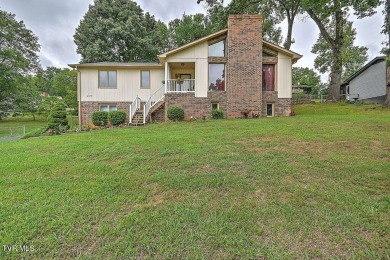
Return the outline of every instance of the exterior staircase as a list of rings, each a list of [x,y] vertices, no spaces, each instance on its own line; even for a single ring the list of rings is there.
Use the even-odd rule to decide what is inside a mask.
[[[145,105],[141,106],[141,99],[137,96],[133,102],[132,103],[130,109],[130,120],[129,125],[134,126],[141,126],[145,125],[149,120],[150,122],[151,115],[165,104],[164,97],[165,99],[165,87],[164,84],[161,88],[151,95],[145,104]]]

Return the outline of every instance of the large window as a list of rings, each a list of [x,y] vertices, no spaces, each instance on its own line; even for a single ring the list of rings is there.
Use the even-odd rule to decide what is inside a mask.
[[[117,88],[117,75],[116,71],[99,71],[99,88]]]
[[[209,91],[225,91],[225,64],[209,64]]]
[[[141,89],[150,89],[150,71],[141,71]]]
[[[218,42],[211,45],[209,45],[209,57],[224,57],[225,55],[225,40]]]
[[[100,104],[99,106],[99,110],[101,111],[105,111],[109,112],[111,111],[115,111],[117,110],[117,106],[112,104]]]
[[[275,65],[273,64],[263,64],[262,69],[262,89],[265,91],[275,91]]]

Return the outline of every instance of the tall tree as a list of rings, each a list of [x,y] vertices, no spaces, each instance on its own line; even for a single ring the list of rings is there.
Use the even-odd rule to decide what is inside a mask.
[[[386,56],[387,54],[387,72],[386,70],[387,97],[385,101],[385,106],[390,107],[390,0],[386,0],[385,3],[385,8],[383,12],[384,14],[384,23],[382,33],[388,36],[388,40],[384,42],[385,46],[382,51]]]
[[[302,12],[301,5],[301,0],[255,0],[251,1],[243,0],[232,0],[226,9],[225,22],[225,26],[227,21],[227,15],[231,14],[258,13],[262,14],[264,18],[263,27],[263,33],[265,39],[274,43],[279,44],[282,42],[281,29],[275,25],[287,18],[288,26],[287,37],[284,46],[286,49],[290,49],[293,42],[292,34],[294,21],[297,15]],[[205,1],[207,5],[212,7],[213,10],[220,10],[220,8],[223,4],[223,0],[218,1],[216,0],[197,0],[198,3]]]
[[[205,36],[213,32],[213,28],[211,23],[209,19],[205,15],[201,14],[189,15],[183,14],[182,18],[175,19],[169,22],[169,37],[170,41],[169,46],[171,48],[175,48],[183,45]]]
[[[346,21],[343,25],[343,35],[340,52],[342,62],[341,81],[342,82],[354,73],[364,65],[368,58],[368,53],[367,55],[368,48],[361,46],[355,46],[354,42],[356,38],[356,30],[352,26],[352,22]],[[324,73],[330,72],[330,68],[332,67],[332,50],[328,42],[320,34],[317,40],[312,49],[312,52],[317,55],[314,61],[314,66],[319,72]],[[330,27],[331,28],[327,28],[329,32],[333,37],[334,33],[333,26],[331,22]]]
[[[302,0],[302,8],[306,11],[316,24],[320,31],[321,36],[329,45],[331,51],[330,84],[328,95],[328,99],[336,101],[339,100],[340,87],[343,64],[343,55],[344,29],[347,22],[347,12],[352,9],[354,10],[354,14],[361,18],[373,15],[375,12],[374,8],[380,4],[380,0],[364,1],[366,0],[357,0],[353,1],[347,0]]]
[[[323,85],[321,82],[321,77],[312,69],[304,67],[293,67],[292,72],[292,84],[295,85],[305,85],[310,86],[312,87],[310,91],[313,94],[318,94],[318,93],[321,89]]]
[[[164,23],[160,21],[156,21],[154,17],[148,13],[145,14],[139,5],[133,1],[129,0],[95,0],[76,29],[74,40],[77,46],[77,52],[82,55],[82,63],[107,61],[112,62],[137,62],[156,61],[158,54],[166,50],[167,46],[167,29]]]
[[[38,54],[40,47],[38,43],[38,39],[31,31],[26,28],[24,22],[15,20],[15,15],[4,11],[0,10],[0,103],[4,101],[11,94],[16,91],[17,86],[21,84],[27,74],[36,72],[39,67]]]
[[[38,108],[44,97],[40,96],[40,91],[39,91],[34,83],[34,77],[30,76],[28,76],[24,82],[25,83],[18,86],[18,90],[14,95],[14,99],[15,111],[23,113],[27,113],[26,112],[31,114],[33,118],[34,121],[35,119],[35,115],[38,111]]]

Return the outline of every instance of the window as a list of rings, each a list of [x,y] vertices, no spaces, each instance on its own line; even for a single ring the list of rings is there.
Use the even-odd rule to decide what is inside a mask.
[[[274,104],[272,103],[267,103],[266,105],[266,109],[267,117],[273,117],[274,115]]]
[[[262,69],[262,90],[267,91],[274,91],[275,89],[275,65],[273,64],[263,64]]]
[[[150,71],[141,71],[141,89],[150,89]]]
[[[211,109],[214,110],[219,109],[219,103],[212,103],[211,105]]]
[[[209,57],[225,57],[225,40],[218,42],[211,45],[209,45]]]
[[[111,89],[117,88],[117,78],[116,71],[99,71],[99,88],[113,88]]]
[[[115,105],[106,104],[103,104],[99,105],[99,110],[101,111],[105,111],[109,112],[111,111],[115,111],[117,110],[117,106]]]
[[[225,91],[225,65],[223,64],[209,64],[209,91]]]

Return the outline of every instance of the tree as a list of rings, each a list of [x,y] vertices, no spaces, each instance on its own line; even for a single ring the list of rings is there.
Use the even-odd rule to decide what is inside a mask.
[[[341,50],[342,69],[341,76],[341,82],[345,80],[354,73],[358,70],[364,65],[368,58],[368,53],[367,55],[368,48],[361,46],[354,46],[354,42],[356,38],[356,30],[352,26],[352,22],[348,21],[344,24]],[[326,73],[329,72],[332,65],[332,50],[328,42],[320,34],[317,41],[312,48],[312,52],[317,55],[314,61],[314,65],[317,70],[322,73]],[[327,29],[332,36],[334,34],[333,27]]]
[[[293,42],[292,35],[294,20],[298,14],[302,13],[301,4],[301,0],[255,0],[251,1],[243,0],[233,0],[226,9],[226,13],[224,18],[226,26],[227,20],[227,16],[230,14],[254,14],[258,13],[262,14],[264,18],[263,25],[263,34],[265,39],[274,43],[279,44],[282,42],[281,29],[275,26],[287,18],[288,26],[287,37],[284,46],[286,49],[290,49]],[[198,4],[203,1],[205,1],[208,6],[215,7],[212,9],[220,11],[220,6],[223,6],[223,1],[210,0],[197,0]]]
[[[164,23],[160,21],[156,21],[154,17],[148,13],[145,14],[139,5],[130,0],[95,0],[76,29],[74,40],[77,46],[77,51],[82,57],[81,62],[85,63],[90,62],[137,62],[156,61],[158,54],[165,51],[167,47],[167,37],[168,31]]]
[[[207,17],[202,14],[189,15],[183,14],[182,19],[175,19],[169,22],[169,37],[170,41],[169,46],[171,49],[176,48],[212,33],[213,29],[212,25],[210,21]]]
[[[30,76],[31,77],[28,77],[24,84],[23,84],[19,86],[17,92],[15,92],[13,101],[15,106],[15,111],[23,113],[30,113],[33,117],[34,122],[35,120],[35,115],[38,111],[39,106],[43,99],[43,98],[40,94],[40,92],[34,84],[34,78]]]
[[[385,106],[390,107],[390,0],[386,0],[385,4],[384,15],[385,16],[383,28],[382,33],[388,36],[388,40],[384,42],[385,46],[382,51],[386,56],[387,54],[387,72],[386,70],[387,96],[385,102]]]
[[[347,22],[347,12],[351,9],[353,9],[355,14],[360,18],[373,15],[375,12],[374,8],[380,4],[380,0],[374,0],[370,1],[360,0],[353,1],[345,0],[333,0],[329,1],[321,0],[302,0],[302,8],[306,11],[316,24],[320,31],[320,33],[323,38],[329,45],[331,51],[330,54],[331,61],[330,74],[330,85],[328,95],[328,100],[339,100],[340,87],[343,65],[343,58],[344,26]]]
[[[40,65],[38,59],[37,52],[39,52],[40,47],[38,43],[38,39],[31,31],[27,29],[22,21],[18,22],[15,18],[16,15],[0,10],[0,103],[4,101],[10,95],[16,91],[18,85],[22,84],[26,75],[36,72]]]
[[[312,93],[310,94],[318,94],[318,92],[322,89],[323,85],[321,82],[321,77],[313,70],[308,68],[300,67],[293,67],[292,72],[292,84],[295,85],[304,85],[311,86],[312,88],[310,92]]]

